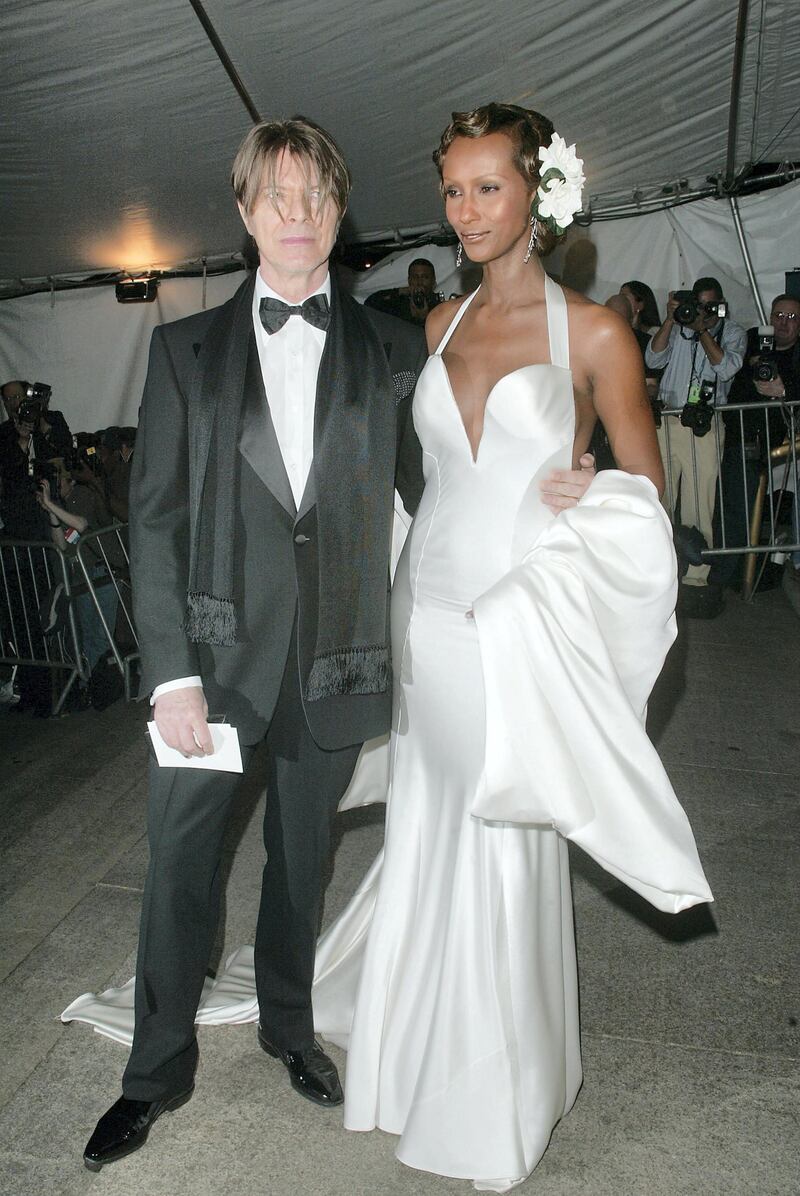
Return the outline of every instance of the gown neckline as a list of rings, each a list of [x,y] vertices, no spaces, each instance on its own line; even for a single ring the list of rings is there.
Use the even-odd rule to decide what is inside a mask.
[[[557,364],[554,359],[557,351],[554,345],[552,323],[554,314],[553,307],[553,288],[557,289],[565,309],[563,291],[546,274],[545,279],[545,301],[546,319],[551,359],[546,362],[527,363],[500,376],[490,388],[483,403],[483,424],[478,442],[474,451],[464,419],[455,394],[447,365],[443,357],[443,353],[463,316],[480,289],[480,285],[467,298],[455,314],[432,356],[441,361],[447,392],[462,430],[472,465],[477,466],[484,437],[486,416],[492,396],[499,386],[508,379],[533,369],[546,368],[564,369],[571,374],[569,365]],[[561,314],[566,322],[566,309]]]

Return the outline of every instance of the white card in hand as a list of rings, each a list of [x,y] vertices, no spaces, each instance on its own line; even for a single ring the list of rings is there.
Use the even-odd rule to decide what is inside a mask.
[[[197,768],[242,773],[243,768],[237,730],[231,725],[224,723],[214,723],[208,724],[215,752],[211,755],[185,758],[181,752],[168,746],[164,741],[155,722],[151,721],[147,724],[159,767]]]

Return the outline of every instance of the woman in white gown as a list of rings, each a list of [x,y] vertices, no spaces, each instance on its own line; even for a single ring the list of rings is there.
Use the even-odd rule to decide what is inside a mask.
[[[541,482],[555,469],[569,470],[587,448],[596,416],[602,417],[620,469],[649,478],[660,491],[664,482],[637,344],[619,317],[547,279],[538,254],[553,243],[554,219],[546,216],[536,154],[552,140],[552,125],[540,115],[509,105],[489,105],[468,114],[455,114],[436,155],[448,217],[468,257],[483,266],[483,283],[474,295],[442,304],[431,313],[426,329],[431,355],[414,394],[414,420],[424,452],[425,491],[398,565],[392,599],[395,710],[385,848],[347,910],[320,942],[314,1000],[316,1025],[323,1035],[348,1047],[344,1126],[357,1131],[379,1127],[400,1137],[396,1156],[411,1167],[473,1180],[477,1189],[503,1191],[526,1178],[543,1154],[555,1124],[572,1105],[581,1083],[576,970],[566,842],[551,825],[481,819],[471,812],[486,777],[486,705],[479,600],[507,576],[519,554],[519,535],[532,545],[555,519],[541,498]]]

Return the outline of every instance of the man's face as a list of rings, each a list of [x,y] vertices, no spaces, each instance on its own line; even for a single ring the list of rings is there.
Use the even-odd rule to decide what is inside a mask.
[[[800,300],[792,299],[783,299],[773,304],[770,317],[770,322],[775,331],[775,348],[782,350],[790,349],[797,343],[800,332]]]
[[[239,209],[246,228],[256,242],[259,251],[262,276],[279,291],[280,283],[309,276],[327,264],[338,230],[340,215],[332,197],[321,204],[317,179],[310,164],[299,159],[287,151],[282,151],[275,164],[274,180],[271,185],[266,170],[254,207],[249,213],[240,204]]]
[[[9,419],[14,419],[21,402],[25,395],[25,390],[19,382],[14,381],[4,385],[2,389],[2,396],[5,409]]]
[[[422,291],[427,295],[433,295],[435,284],[435,273],[432,267],[428,265],[415,264],[410,267],[408,273],[408,284],[410,292]]]
[[[700,312],[702,327],[708,329],[717,324],[719,317],[715,312],[706,312],[705,305],[715,305],[722,301],[714,290],[706,290],[698,293],[696,297]]]

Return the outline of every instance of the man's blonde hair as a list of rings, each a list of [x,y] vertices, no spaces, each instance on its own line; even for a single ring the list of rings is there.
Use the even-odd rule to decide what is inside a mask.
[[[298,160],[313,186],[319,190],[318,211],[322,209],[331,197],[341,219],[346,209],[351,187],[351,176],[339,146],[326,131],[305,117],[296,116],[284,121],[264,121],[252,127],[241,143],[232,166],[231,181],[236,198],[248,214],[253,212],[262,184],[274,194],[277,163],[285,151]]]

